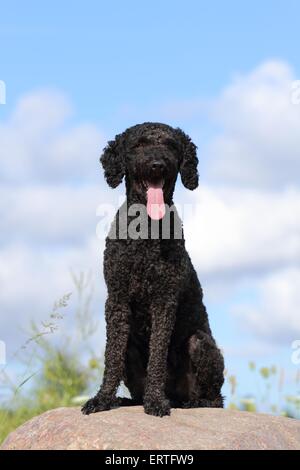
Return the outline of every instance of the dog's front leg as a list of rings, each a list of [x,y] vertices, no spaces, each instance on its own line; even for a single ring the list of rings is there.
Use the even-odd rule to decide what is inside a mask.
[[[167,373],[167,360],[170,341],[171,336],[174,326],[177,306],[177,302],[169,300],[170,301],[161,301],[153,302],[150,309],[152,322],[150,341],[149,356],[146,385],[144,397],[144,408],[146,413],[161,417],[170,414],[170,405],[165,393]]]
[[[83,414],[87,414],[110,409],[116,400],[116,395],[117,389],[123,377],[127,344],[129,332],[129,306],[126,300],[115,299],[113,296],[109,296],[106,302],[105,313],[107,328],[107,335],[105,355],[105,367],[102,385],[96,396],[87,402],[82,409]]]

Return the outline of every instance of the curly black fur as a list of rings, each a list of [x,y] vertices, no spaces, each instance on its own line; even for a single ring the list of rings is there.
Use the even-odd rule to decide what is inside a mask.
[[[212,335],[206,310],[202,300],[203,296],[201,287],[185,246],[184,238],[179,239],[175,236],[174,221],[179,216],[175,213],[169,239],[163,239],[161,232],[161,220],[156,222],[159,234],[157,239],[125,239],[119,236],[115,239],[107,236],[104,257],[104,273],[108,291],[105,309],[107,328],[107,338],[105,356],[105,368],[102,386],[98,393],[84,405],[82,411],[86,414],[108,409],[119,404],[143,404],[146,413],[158,416],[170,415],[170,407],[223,407],[221,389],[223,382],[224,361]],[[160,123],[146,123],[129,128],[110,142],[104,150],[101,160],[107,182],[113,188],[119,185],[124,177],[126,182],[127,207],[134,203],[146,204],[145,181],[164,180],[164,200],[169,206],[173,206],[173,193],[178,173],[180,173],[183,185],[191,191],[198,186],[196,147],[183,131]],[[122,379],[131,393],[131,399],[116,398],[116,391]],[[120,207],[112,226],[112,230],[118,230],[122,211]],[[159,171],[153,167],[153,161],[158,162]],[[149,228],[154,221],[148,218]],[[129,215],[127,225],[133,219]]]

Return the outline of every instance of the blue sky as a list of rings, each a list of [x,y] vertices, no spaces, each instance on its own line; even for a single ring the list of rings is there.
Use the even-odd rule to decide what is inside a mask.
[[[0,80],[4,80],[7,88],[6,105],[0,105],[1,208],[2,232],[0,237],[1,273],[1,334],[12,351],[19,341],[16,330],[32,315],[38,318],[58,296],[68,290],[69,267],[92,268],[98,277],[97,298],[99,314],[102,315],[105,292],[100,266],[103,244],[95,238],[96,208],[99,203],[113,201],[124,192],[124,187],[114,192],[106,188],[98,164],[98,156],[107,139],[131,125],[148,120],[163,121],[182,128],[191,135],[199,149],[201,188],[189,195],[178,185],[177,202],[188,201],[201,206],[196,231],[188,220],[186,227],[187,244],[203,285],[213,329],[220,345],[225,348],[228,369],[239,376],[242,394],[251,389],[251,378],[247,370],[247,361],[253,359],[262,364],[279,364],[294,374],[296,368],[289,359],[291,341],[300,336],[296,315],[300,277],[299,222],[300,191],[299,138],[300,108],[290,104],[289,89],[292,82],[300,78],[300,65],[298,41],[300,6],[298,1],[200,1],[104,2],[88,1],[82,2],[2,2],[0,9]]]
[[[101,2],[87,0],[86,2],[47,2],[29,1],[24,4],[17,1],[2,3],[0,25],[2,79],[7,81],[11,102],[28,90],[48,86],[63,90],[72,97],[80,118],[99,121],[110,129],[121,128],[128,124],[122,114],[120,108],[130,106],[141,108],[167,101],[215,95],[236,71],[246,72],[267,58],[282,58],[299,70],[298,29],[299,3],[295,1],[266,1],[262,2],[216,1],[209,2],[201,1],[154,1],[150,3],[134,1],[123,2],[119,1]]]

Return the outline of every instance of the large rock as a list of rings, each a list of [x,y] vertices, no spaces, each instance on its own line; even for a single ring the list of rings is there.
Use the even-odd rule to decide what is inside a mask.
[[[87,416],[82,415],[79,408],[61,408],[52,410],[32,419],[10,434],[2,446],[1,450],[26,449],[90,449],[109,450],[136,449],[159,450],[224,449],[300,449],[300,421],[282,417],[275,417],[263,414],[217,409],[173,409],[170,417],[159,418],[146,415],[141,407],[126,407]]]

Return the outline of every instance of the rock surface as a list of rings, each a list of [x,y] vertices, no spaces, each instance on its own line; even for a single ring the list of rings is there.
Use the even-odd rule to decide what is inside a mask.
[[[282,417],[275,417],[263,414],[217,409],[210,409],[204,408],[183,410],[174,408],[170,417],[159,418],[146,415],[141,407],[123,407],[116,409],[87,416],[82,415],[79,408],[60,408],[52,410],[32,419],[10,434],[3,444],[0,450],[29,449],[64,449],[133,450],[137,449],[156,450],[234,449],[300,449],[300,421]]]

